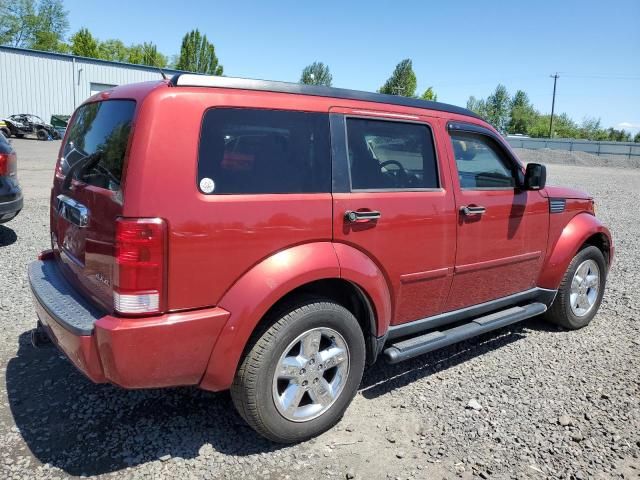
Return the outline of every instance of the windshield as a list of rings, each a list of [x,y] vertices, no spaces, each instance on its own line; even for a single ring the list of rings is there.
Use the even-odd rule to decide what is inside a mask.
[[[78,179],[90,184],[111,190],[118,190],[120,186],[125,155],[131,131],[133,117],[135,109],[135,101],[129,100],[111,100],[87,104],[79,108],[73,122],[70,126],[61,162],[61,170],[65,175],[75,163],[90,155],[100,159],[95,162],[90,162],[90,168],[82,169],[82,177]]]

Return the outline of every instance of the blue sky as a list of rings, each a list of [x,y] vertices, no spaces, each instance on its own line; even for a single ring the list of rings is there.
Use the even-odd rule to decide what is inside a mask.
[[[357,1],[242,1],[226,2],[199,0],[177,2],[164,0],[111,0],[107,3],[82,0],[64,0],[70,15],[70,33],[87,26],[99,39],[118,38],[127,43],[154,42],[165,55],[178,54],[182,36],[191,29],[198,28],[214,43],[226,75],[289,81],[298,81],[302,67],[316,60],[328,63],[333,74],[334,86],[374,91],[380,87],[400,60],[411,57],[418,80],[419,93],[433,85],[440,101],[464,106],[469,96],[487,97],[500,81],[512,93],[519,89],[525,90],[538,110],[550,112],[553,82],[549,75],[559,71],[556,112],[566,112],[579,123],[585,116],[600,117],[603,125],[640,131],[640,0],[592,1],[538,0],[534,2],[502,1]]]

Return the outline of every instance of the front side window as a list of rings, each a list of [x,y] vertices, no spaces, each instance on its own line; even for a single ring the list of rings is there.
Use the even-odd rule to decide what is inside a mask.
[[[348,151],[352,189],[356,190],[381,189],[393,189],[398,190],[435,188],[439,186],[433,141],[430,129],[428,125],[356,118],[347,118]]]
[[[455,133],[451,136],[461,189],[491,189],[514,188],[516,184],[514,174],[510,163],[499,150],[492,140],[481,135]]]
[[[130,136],[136,104],[134,100],[109,100],[86,104],[79,108],[72,123],[68,128],[69,132],[63,151],[63,157],[61,163],[62,174],[66,174],[71,166],[80,161],[86,162],[78,173],[78,179],[92,185],[112,190],[119,190],[121,182],[124,160]]]
[[[206,111],[203,122],[199,151],[198,174],[198,184],[201,192],[207,194],[302,193],[331,192],[331,166],[328,115],[319,113],[233,108],[214,108]]]

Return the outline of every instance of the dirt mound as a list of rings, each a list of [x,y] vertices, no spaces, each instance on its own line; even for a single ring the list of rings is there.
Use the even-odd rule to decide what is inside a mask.
[[[587,166],[602,167],[629,168],[640,168],[640,156],[610,155],[595,155],[590,153],[577,151],[569,151],[546,149],[531,149],[515,148],[513,149],[521,160],[526,163],[532,162]]]

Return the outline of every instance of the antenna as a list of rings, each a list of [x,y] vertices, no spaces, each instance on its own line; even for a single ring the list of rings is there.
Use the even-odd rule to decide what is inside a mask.
[[[167,78],[166,74],[163,72],[162,68],[158,67],[158,69],[163,79],[166,80]]]

